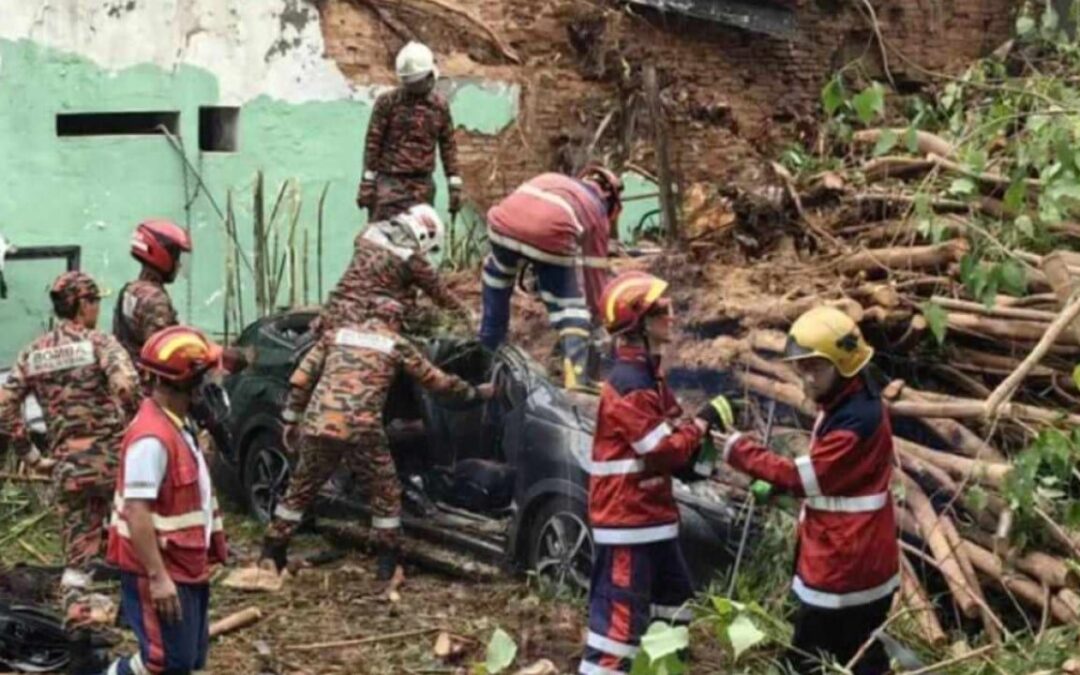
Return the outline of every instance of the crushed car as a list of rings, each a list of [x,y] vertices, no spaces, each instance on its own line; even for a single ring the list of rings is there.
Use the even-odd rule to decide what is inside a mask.
[[[420,344],[431,362],[473,383],[494,380],[497,394],[487,403],[459,404],[428,394],[403,376],[394,386],[383,416],[404,491],[403,527],[408,534],[469,552],[491,562],[538,573],[562,589],[587,589],[593,548],[586,512],[593,425],[597,396],[569,393],[553,384],[540,365],[522,350],[510,345],[493,354],[469,339],[430,339]],[[229,412],[218,442],[218,478],[237,491],[254,517],[266,522],[288,482],[293,459],[283,446],[280,413],[287,394],[289,375],[312,337],[307,332],[315,310],[296,310],[258,320],[243,331],[235,345],[255,355],[249,368],[224,380]],[[701,483],[691,488],[680,483],[675,487],[681,514],[681,540],[698,584],[704,584],[733,560],[741,532],[740,505],[723,501]],[[345,473],[327,483],[316,510],[323,516],[351,518],[366,512],[366,498]]]

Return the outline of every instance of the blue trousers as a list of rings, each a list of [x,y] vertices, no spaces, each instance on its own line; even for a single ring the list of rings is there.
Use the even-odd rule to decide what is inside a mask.
[[[673,539],[645,544],[625,545],[596,545],[589,595],[588,637],[579,673],[583,675],[617,675],[629,673],[640,646],[640,639],[652,621],[661,620],[684,625],[690,623],[691,613],[686,604],[693,594],[691,576],[677,539]]]
[[[139,644],[139,653],[119,659],[106,671],[106,675],[141,675],[145,673],[181,675],[204,669],[206,663],[209,645],[209,584],[176,584],[182,612],[181,620],[167,624],[160,620],[151,600],[148,577],[122,572],[120,610],[125,622],[134,632]]]
[[[494,350],[505,341],[510,321],[510,302],[516,277],[526,262],[531,263],[535,271],[539,292],[547,310],[550,324],[558,333],[563,356],[581,373],[587,364],[591,317],[586,301],[579,284],[577,268],[532,260],[517,252],[493,243],[483,266],[483,310],[479,338],[484,347]]]

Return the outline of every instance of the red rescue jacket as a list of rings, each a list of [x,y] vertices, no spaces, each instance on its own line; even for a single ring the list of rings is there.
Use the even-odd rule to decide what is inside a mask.
[[[488,211],[489,237],[491,241],[541,263],[565,266],[582,266],[586,298],[594,316],[599,316],[599,298],[609,277],[608,251],[610,231],[610,221],[602,198],[584,182],[561,174],[545,173],[526,182]]]
[[[673,494],[672,475],[690,464],[701,446],[701,431],[691,422],[677,423],[682,410],[664,382],[656,361],[650,366],[648,354],[638,348],[621,348],[613,369],[602,387],[593,445],[590,475],[589,515],[596,543],[610,545],[640,544],[674,538],[678,536],[679,512]]]
[[[191,584],[206,582],[210,575],[210,564],[226,561],[227,548],[216,498],[213,502],[214,514],[209,549],[206,540],[205,518],[201,505],[198,462],[177,426],[153,399],[145,399],[124,436],[108,542],[107,559],[124,571],[144,575],[146,571],[134,549],[125,512],[123,494],[126,451],[136,440],[152,436],[163,443],[168,453],[166,474],[157,498],[152,504],[152,519],[166,570],[174,581]]]
[[[888,596],[899,586],[899,555],[894,507],[890,487],[894,462],[891,423],[883,401],[857,378],[821,410],[814,428],[809,455],[793,459],[775,454],[749,437],[735,434],[726,445],[723,458],[733,467],[805,499],[798,529],[798,552],[793,591],[806,604],[826,608],[842,608],[867,604]]]

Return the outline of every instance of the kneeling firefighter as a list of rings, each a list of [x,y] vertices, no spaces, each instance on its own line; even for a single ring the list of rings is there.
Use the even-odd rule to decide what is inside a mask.
[[[882,399],[861,373],[874,354],[852,319],[838,309],[820,306],[805,313],[793,324],[787,339],[785,360],[792,362],[803,382],[804,391],[821,408],[813,429],[810,453],[794,459],[774,453],[749,436],[736,432],[724,443],[724,460],[734,468],[770,483],[775,487],[804,499],[798,528],[797,557],[793,590],[799,602],[789,662],[801,673],[819,673],[823,656],[847,664],[885,621],[899,582],[899,556],[894,508],[889,490],[894,459],[890,418]],[[876,639],[852,669],[856,675],[879,675],[889,672],[889,661],[881,641]]]

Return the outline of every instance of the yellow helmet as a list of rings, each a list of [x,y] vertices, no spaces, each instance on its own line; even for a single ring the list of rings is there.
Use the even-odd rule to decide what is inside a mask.
[[[807,311],[798,318],[789,331],[783,360],[790,361],[815,357],[825,358],[832,363],[844,378],[853,377],[867,364],[875,351],[865,341],[855,321],[836,307],[822,306]]]

